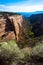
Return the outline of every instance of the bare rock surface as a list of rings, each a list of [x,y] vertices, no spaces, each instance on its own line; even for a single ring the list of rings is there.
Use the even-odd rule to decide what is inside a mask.
[[[2,38],[10,40],[11,39],[16,39],[18,42],[20,31],[20,26],[22,28],[23,19],[22,15],[11,15],[13,16],[1,17],[0,18],[0,38],[4,39]]]

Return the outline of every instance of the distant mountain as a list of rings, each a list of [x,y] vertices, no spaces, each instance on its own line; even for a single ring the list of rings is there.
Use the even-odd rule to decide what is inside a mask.
[[[20,14],[24,16],[25,17],[30,17],[31,16],[33,12],[17,12]]]
[[[33,14],[38,14],[43,13],[43,11],[39,11],[31,12],[8,12],[0,11],[1,16],[2,15],[6,14],[11,15],[16,15],[14,14],[18,15],[16,14],[22,15],[27,18],[28,17],[29,17]]]
[[[43,11],[37,11],[33,12],[16,12],[24,16],[25,17],[29,17],[33,14],[39,14],[43,13]]]
[[[43,11],[38,11],[34,12],[34,14],[39,14],[43,13]]]

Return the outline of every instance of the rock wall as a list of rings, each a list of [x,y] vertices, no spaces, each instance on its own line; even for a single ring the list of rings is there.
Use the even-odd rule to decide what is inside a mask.
[[[43,14],[33,14],[32,16],[31,14],[30,20],[31,26],[32,24],[32,31],[34,32],[35,36],[36,37],[42,35],[43,35]]]
[[[0,38],[3,39],[9,40],[12,39],[16,39],[18,42],[20,30],[20,27],[22,27],[23,19],[22,15],[12,15],[14,16],[9,16],[5,17],[1,16],[3,17],[0,17]]]

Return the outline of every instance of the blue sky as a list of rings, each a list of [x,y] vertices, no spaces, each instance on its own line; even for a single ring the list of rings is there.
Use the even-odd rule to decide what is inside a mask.
[[[30,12],[39,11],[43,11],[43,0],[0,0],[0,11],[4,11],[15,12]]]

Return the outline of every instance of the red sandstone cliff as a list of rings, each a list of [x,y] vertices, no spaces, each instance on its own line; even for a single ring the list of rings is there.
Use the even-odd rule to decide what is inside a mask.
[[[7,17],[2,16],[2,17],[0,16],[0,37],[1,39],[10,40],[10,39],[16,39],[17,41],[19,40],[19,36],[21,34],[20,30],[22,30],[22,31],[27,32],[25,31],[25,26],[24,23],[25,23],[25,20],[22,15],[12,15],[12,16],[7,16]],[[24,27],[23,27],[24,26]],[[24,29],[23,29],[24,28]]]

